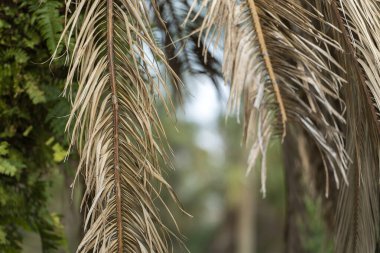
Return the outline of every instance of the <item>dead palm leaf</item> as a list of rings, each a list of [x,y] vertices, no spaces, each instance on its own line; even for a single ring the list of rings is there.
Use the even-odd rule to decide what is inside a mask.
[[[160,220],[154,199],[159,199],[159,189],[163,186],[174,196],[172,190],[160,174],[159,161],[165,158],[165,136],[155,107],[156,99],[164,101],[164,93],[169,93],[167,84],[170,80],[177,88],[178,80],[169,68],[165,56],[156,43],[151,30],[147,2],[132,0],[83,0],[77,1],[67,0],[66,7],[68,18],[62,38],[70,48],[69,71],[65,91],[71,91],[74,83],[79,83],[77,92],[69,92],[73,96],[72,109],[67,128],[71,130],[72,145],[76,145],[80,155],[80,161],[78,172],[83,174],[86,187],[82,204],[85,214],[85,234],[77,252],[148,252],[165,253],[169,251],[167,239],[173,235]],[[169,100],[169,104],[163,103],[168,113],[172,104]]]
[[[341,68],[328,51],[329,46],[340,51],[340,45],[318,30],[314,24],[323,18],[315,9],[308,10],[296,1],[289,0],[280,2],[274,1],[251,0],[241,1],[225,0],[221,1],[204,0],[202,6],[208,6],[208,14],[200,30],[208,36],[210,43],[218,42],[218,38],[224,35],[224,62],[223,71],[226,81],[231,83],[230,111],[239,111],[241,100],[245,100],[245,125],[246,138],[251,139],[253,143],[248,167],[252,168],[259,153],[263,154],[262,173],[263,192],[265,193],[265,154],[271,136],[285,136],[287,123],[296,123],[302,125],[316,143],[329,169],[334,172],[336,182],[339,183],[340,175],[346,182],[346,171],[348,164],[348,158],[345,151],[343,137],[339,127],[345,121],[342,115],[343,107],[334,108],[334,103],[342,104],[338,91],[345,80],[331,70],[331,66]]]
[[[343,89],[342,96],[347,105],[345,133],[346,137],[346,149],[352,161],[348,173],[349,184],[343,186],[339,194],[336,217],[337,221],[336,253],[372,253],[376,251],[376,245],[379,239],[379,189],[379,165],[380,131],[377,113],[379,106],[379,85],[378,78],[380,73],[378,56],[380,52],[378,48],[380,27],[380,19],[378,15],[380,8],[380,4],[374,1],[335,1],[321,9],[326,14],[326,18],[340,28],[341,32],[330,34],[343,45],[346,54],[337,54],[337,59],[347,72],[342,74],[348,82]]]

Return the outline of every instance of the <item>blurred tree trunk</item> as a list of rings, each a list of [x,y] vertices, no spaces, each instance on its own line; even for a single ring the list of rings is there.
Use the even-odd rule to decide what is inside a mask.
[[[334,220],[335,206],[337,194],[336,188],[332,177],[329,172],[329,180],[327,181],[322,159],[318,149],[314,146],[305,132],[301,129],[296,127],[291,127],[288,131],[284,141],[283,149],[285,176],[286,198],[286,222],[284,234],[285,240],[285,253],[306,253],[305,244],[304,239],[308,237],[307,225],[308,223],[308,215],[305,201],[308,199],[312,201],[322,200],[323,206],[321,221],[324,220],[327,226],[328,233],[332,233],[334,226]],[[325,197],[327,191],[330,197]]]
[[[214,238],[211,243],[208,252],[213,253],[236,253],[237,243],[238,238],[237,233],[238,213],[236,208],[231,208],[228,210],[226,210],[225,217],[223,220],[223,222],[216,233]]]
[[[66,238],[68,243],[68,247],[70,252],[75,252],[83,236],[83,217],[80,211],[80,205],[82,197],[83,185],[84,185],[82,176],[79,176],[79,181],[77,181],[73,192],[72,186],[74,179],[75,175],[71,169],[76,167],[76,162],[71,161],[68,166],[62,169],[63,179],[64,184],[63,189],[61,193],[63,222],[64,225]]]
[[[306,209],[304,201],[305,194],[308,190],[304,182],[302,170],[305,162],[305,151],[300,153],[301,149],[298,141],[302,137],[297,135],[301,132],[297,129],[289,129],[285,138],[283,147],[284,159],[286,198],[286,213],[285,236],[284,234],[285,242],[285,253],[307,253],[303,246],[301,235],[303,234],[302,227],[301,227],[305,220],[306,216]]]
[[[224,221],[218,230],[214,239],[208,252],[213,253],[255,253],[256,251],[256,215],[258,195],[257,185],[252,172],[250,176],[245,178],[244,181],[238,184],[238,193],[232,201],[230,200],[229,206],[226,210]]]
[[[256,253],[256,224],[257,196],[257,181],[253,176],[252,172],[249,177],[246,178],[244,186],[242,190],[242,195],[240,203],[239,223],[238,228],[238,234],[239,232],[238,241],[238,246],[237,253]]]

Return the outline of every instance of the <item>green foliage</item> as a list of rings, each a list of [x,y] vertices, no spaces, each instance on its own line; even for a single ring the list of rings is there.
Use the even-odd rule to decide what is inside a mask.
[[[0,145],[0,174],[1,174],[12,177],[19,177],[21,170],[21,169],[25,168],[25,165],[21,162],[20,161],[22,160],[16,151],[11,152],[9,149],[9,144],[6,142],[1,142]]]
[[[333,245],[332,241],[328,236],[328,230],[322,218],[322,201],[319,199],[316,201],[306,197],[305,204],[306,206],[307,224],[300,224],[304,230],[303,239],[303,243],[305,248],[307,252],[320,253],[333,253]]]
[[[0,153],[0,252],[14,253],[21,252],[22,242],[22,231],[32,231],[40,235],[43,252],[52,252],[62,244],[62,229],[59,216],[50,212],[47,208],[47,204],[51,170],[65,157],[66,153],[65,143],[62,137],[64,130],[65,120],[63,116],[67,115],[69,106],[64,99],[59,97],[66,71],[60,62],[49,65],[50,57],[57,44],[62,27],[63,16],[61,14],[62,1],[58,0],[41,1],[37,0],[12,0],[0,2]],[[54,140],[47,145],[49,139]]]
[[[30,4],[30,10],[33,14],[32,15],[32,24],[35,24],[38,28],[46,43],[51,54],[54,52],[58,43],[61,32],[63,28],[62,24],[63,20],[59,14],[59,10],[63,7],[62,1],[49,1],[45,0],[40,2],[40,4]]]

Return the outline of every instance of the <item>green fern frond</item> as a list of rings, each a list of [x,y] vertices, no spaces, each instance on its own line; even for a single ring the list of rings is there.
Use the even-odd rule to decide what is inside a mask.
[[[5,60],[9,60],[14,59],[16,63],[21,64],[26,63],[29,59],[29,58],[25,51],[19,48],[11,48],[4,51],[3,56]]]
[[[50,53],[53,53],[57,47],[61,32],[63,28],[63,22],[59,13],[59,11],[63,6],[61,1],[34,1],[30,3],[30,9],[33,14],[32,18],[33,18],[36,23],[36,25],[39,29],[42,36],[46,42],[48,48]]]

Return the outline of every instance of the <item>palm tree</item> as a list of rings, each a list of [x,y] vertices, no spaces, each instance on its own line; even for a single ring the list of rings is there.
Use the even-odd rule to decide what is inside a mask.
[[[298,231],[292,220],[303,215],[304,195],[325,196],[326,220],[336,215],[336,223],[330,225],[336,236],[335,248],[337,253],[375,252],[379,236],[379,129],[378,108],[380,100],[378,80],[380,80],[378,53],[380,22],[380,4],[375,1],[261,0],[216,0],[188,1],[86,0],[75,1],[67,0],[68,18],[62,39],[68,46],[69,71],[66,88],[72,101],[72,110],[67,128],[71,130],[72,144],[76,146],[81,156],[78,172],[84,175],[86,189],[82,207],[85,213],[85,235],[77,252],[169,252],[171,238],[179,238],[161,222],[154,198],[160,199],[160,188],[166,188],[176,201],[174,192],[161,175],[160,160],[167,160],[165,135],[156,110],[156,99],[160,100],[169,115],[173,107],[169,94],[173,91],[180,96],[181,84],[178,77],[186,66],[191,66],[198,73],[207,73],[214,81],[221,71],[227,84],[231,86],[229,109],[231,113],[239,112],[243,102],[245,121],[244,128],[246,144],[251,145],[248,172],[255,165],[258,156],[262,155],[261,182],[262,195],[266,195],[266,149],[273,138],[282,138],[285,147],[288,205],[287,252],[303,252]],[[210,52],[222,48],[224,53],[223,68]],[[151,27],[157,28],[163,47],[156,39],[157,31]],[[206,63],[202,63],[202,54]]]

